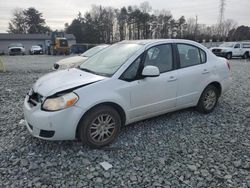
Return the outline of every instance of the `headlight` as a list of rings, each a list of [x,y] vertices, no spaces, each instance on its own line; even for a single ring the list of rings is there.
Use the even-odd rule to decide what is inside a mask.
[[[47,98],[43,104],[42,107],[42,109],[49,111],[55,111],[67,108],[74,105],[78,100],[78,96],[74,93],[72,92],[58,97],[52,98]]]

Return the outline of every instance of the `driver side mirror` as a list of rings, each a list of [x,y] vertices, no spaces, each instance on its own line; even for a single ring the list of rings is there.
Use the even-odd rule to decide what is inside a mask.
[[[147,77],[158,77],[160,74],[159,68],[155,66],[148,66],[144,67],[144,68],[142,72],[142,76]]]

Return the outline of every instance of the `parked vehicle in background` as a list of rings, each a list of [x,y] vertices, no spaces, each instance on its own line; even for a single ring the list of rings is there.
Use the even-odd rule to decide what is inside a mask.
[[[93,47],[98,46],[97,44],[89,44],[81,43],[77,43],[72,45],[71,45],[70,49],[70,53],[73,54],[81,54]]]
[[[80,54],[84,53],[87,49],[87,46],[83,44],[74,44],[70,46],[70,53],[73,54]]]
[[[39,54],[43,54],[43,50],[41,46],[32,46],[29,52],[31,54],[29,55]]]
[[[114,44],[90,58],[78,68],[71,69],[53,72],[42,77],[34,84],[25,99],[24,104],[24,115],[28,131],[34,136],[39,138],[51,140],[70,140],[78,138],[84,143],[92,147],[99,148],[110,144],[117,138],[122,126],[141,120],[166,113],[172,111],[190,107],[196,107],[198,111],[205,114],[213,111],[216,106],[218,100],[229,87],[231,83],[230,68],[227,60],[216,56],[204,46],[195,42],[187,40],[171,39],[163,39],[159,40],[150,40],[124,41]]]
[[[61,55],[59,54],[69,55],[70,51],[68,42],[67,38],[63,37],[65,36],[65,33],[63,32],[51,32],[51,41],[48,51],[48,55]]]
[[[215,55],[227,58],[227,59],[231,59],[233,57],[240,57],[244,59],[245,59],[249,58],[250,54],[250,42],[227,42],[222,44],[218,47],[214,47],[209,49],[215,54]]]
[[[55,63],[54,64],[54,68],[55,70],[60,69],[66,69],[76,67],[78,66],[89,58],[96,54],[104,49],[110,45],[104,44],[103,45],[99,45],[88,50],[82,54],[78,56],[71,57],[63,59]]]
[[[20,43],[13,43],[9,45],[8,48],[8,54],[11,55],[25,55],[25,50],[24,46]]]

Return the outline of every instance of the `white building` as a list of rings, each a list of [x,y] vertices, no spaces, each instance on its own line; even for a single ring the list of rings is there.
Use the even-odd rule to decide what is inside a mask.
[[[14,34],[4,33],[0,33],[0,54],[3,53],[7,54],[8,52],[8,46],[13,43],[19,43],[23,44],[26,50],[26,54],[31,47],[31,46],[36,45],[41,45],[43,48],[44,52],[46,51],[46,47],[50,42],[50,35],[46,34]],[[69,46],[76,43],[76,40],[74,35],[72,34],[65,34],[65,38],[67,38]]]

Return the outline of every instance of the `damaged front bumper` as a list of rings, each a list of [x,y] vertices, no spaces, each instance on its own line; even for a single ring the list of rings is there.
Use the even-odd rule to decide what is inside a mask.
[[[24,105],[24,115],[28,131],[34,136],[38,138],[49,140],[74,140],[76,137],[76,131],[78,123],[81,118],[83,111],[80,107],[75,106],[65,109],[59,111],[49,112],[41,110],[41,103],[35,104],[37,105],[30,104],[28,94],[25,98]]]

